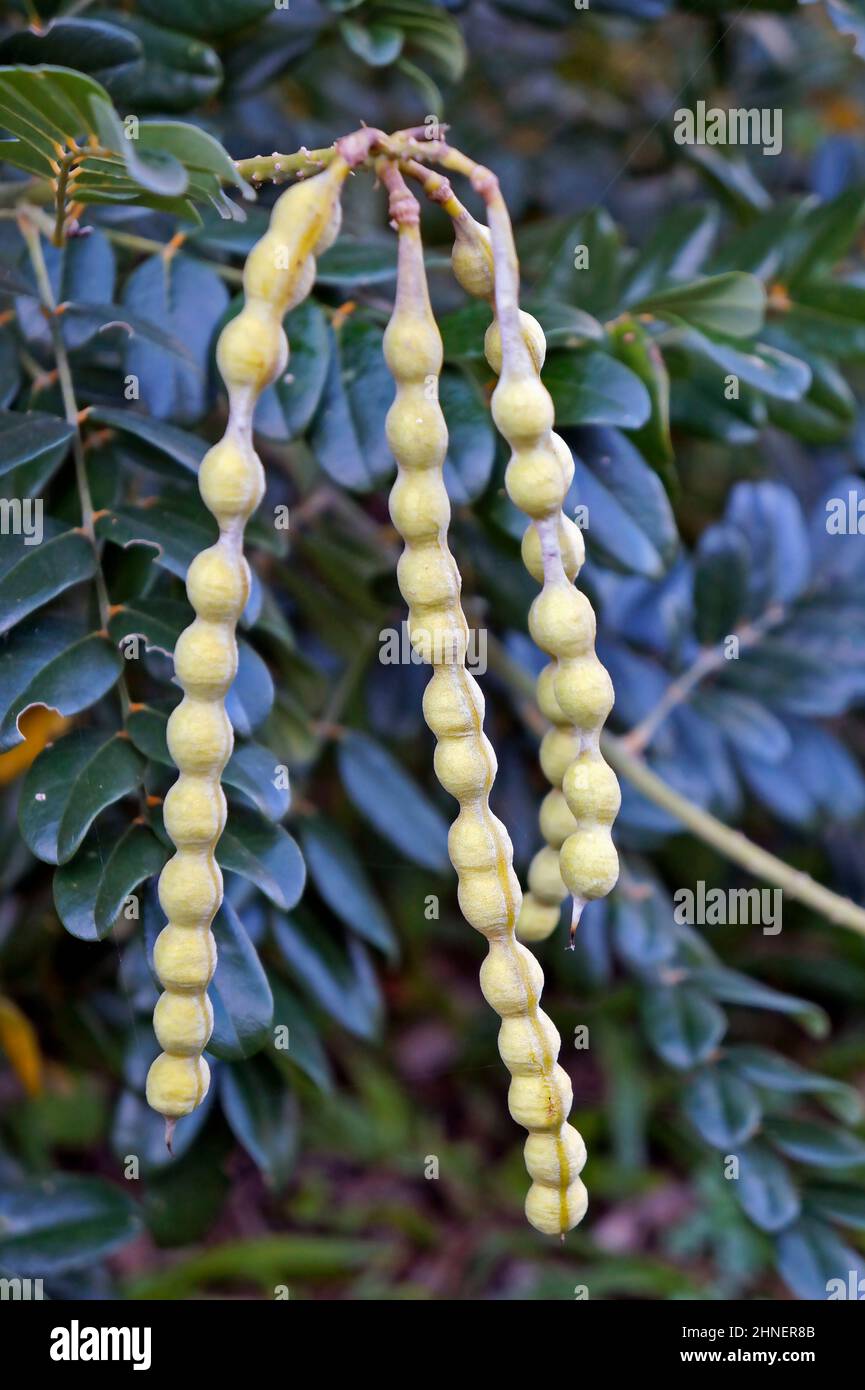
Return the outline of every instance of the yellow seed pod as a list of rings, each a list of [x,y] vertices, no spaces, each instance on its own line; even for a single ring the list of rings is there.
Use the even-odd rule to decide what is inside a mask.
[[[192,562],[187,573],[187,591],[191,604],[202,618],[215,622],[237,622],[247,602],[249,587],[249,572],[245,560],[234,555],[220,542],[207,550],[200,552]]]
[[[481,989],[485,999],[502,1018],[522,1014],[536,1007],[540,998],[544,981],[541,966],[534,956],[522,945],[493,939],[490,943],[489,952],[481,966],[480,975]]]
[[[405,473],[398,477],[390,494],[389,509],[393,524],[405,540],[415,544],[437,538],[446,531],[450,520],[450,504],[445,486],[439,470],[418,474]]]
[[[519,896],[519,883],[510,868],[504,875],[498,865],[495,869],[475,870],[461,875],[458,888],[458,899],[461,910],[468,924],[488,938],[492,935],[506,932],[512,920],[514,898]]]
[[[550,845],[545,845],[534,857],[530,866],[528,877],[528,885],[531,892],[538,898],[548,901],[561,901],[566,892],[559,870],[559,852]]]
[[[493,264],[489,230],[467,215],[454,221],[455,238],[451,256],[451,262],[454,275],[461,287],[470,295],[477,298],[490,299],[494,288]]]
[[[555,1235],[564,1230],[571,1229],[583,1219],[588,1205],[588,1194],[582,1182],[578,1177],[567,1189],[563,1199],[559,1198],[558,1192],[549,1186],[534,1183],[528,1193],[525,1206],[526,1216],[532,1226],[544,1235]]]
[[[288,361],[288,344],[279,319],[265,317],[259,306],[259,301],[251,301],[221,332],[217,346],[217,364],[224,379],[234,387],[247,387],[259,392],[276,379],[286,368]]]
[[[534,443],[547,435],[551,429],[554,418],[553,405],[548,392],[537,377],[526,380],[508,377],[500,380],[492,395],[492,411],[494,422],[501,433],[513,444],[522,443]]]
[[[429,377],[437,377],[442,365],[443,350],[440,336],[437,329],[431,329],[421,315],[408,315],[395,320],[391,318],[383,338],[383,352],[387,366],[395,376],[399,375],[402,387],[399,399],[411,401],[414,395],[409,388],[414,384],[423,387]]]
[[[202,1052],[210,1036],[213,1025],[213,1011],[207,993],[186,994],[167,991],[160,996],[154,1011],[154,1029],[158,1041],[164,1052],[177,1056],[194,1057]]]
[[[523,338],[529,350],[536,371],[540,373],[545,361],[546,349],[546,339],[540,323],[531,315],[521,310],[519,314],[519,321]],[[502,363],[501,332],[498,320],[494,319],[486,331],[484,343],[485,356],[492,369],[497,375],[501,375]]]
[[[581,530],[574,522],[562,514],[558,524],[558,541],[562,563],[568,579],[573,582],[582,567],[585,557],[585,546]],[[524,533],[521,548],[522,559],[527,570],[538,583],[543,584],[544,578],[541,543],[536,524],[527,527]]]
[[[163,813],[166,830],[175,844],[184,846],[207,845],[216,841],[222,833],[225,823],[226,809],[224,795],[219,787],[214,788],[212,780],[206,777],[186,775],[172,785],[166,795],[163,807]]]
[[[524,895],[520,912],[516,926],[516,933],[519,940],[529,942],[545,940],[558,928],[561,917],[560,900],[554,903],[543,903],[529,892]]]
[[[471,803],[463,806],[457,818],[451,826],[448,837],[448,851],[451,862],[458,873],[487,868],[490,862],[491,852],[497,845],[503,824],[497,818],[485,815],[477,803]]]
[[[452,602],[458,597],[460,589],[459,574],[452,556],[437,540],[432,544],[405,551],[398,562],[397,573],[401,592],[409,604],[423,603],[440,607]]]
[[[554,786],[560,786],[563,778],[570,764],[581,750],[581,739],[579,734],[569,727],[554,727],[545,734],[542,740],[540,750],[540,764],[545,777]]]
[[[609,674],[593,652],[589,652],[580,659],[562,663],[553,681],[555,695],[561,709],[575,728],[588,731],[600,728],[609,714],[614,702],[614,693]]]
[[[164,987],[175,992],[194,991],[200,993],[205,990],[213,975],[216,963],[216,950],[212,934],[207,927],[198,929],[169,923],[157,937],[154,947],[154,967]]]
[[[507,467],[505,478],[507,491],[514,504],[531,517],[542,518],[561,508],[565,493],[560,466],[552,450],[541,445],[534,449],[514,454]]]
[[[552,724],[564,725],[569,722],[558,703],[554,684],[558,670],[558,663],[552,662],[543,668],[538,677],[536,689],[538,705],[545,718]]]
[[[586,1160],[586,1148],[581,1136],[572,1127],[568,1127],[561,1136],[540,1133],[528,1135],[524,1150],[524,1155],[527,1169],[531,1177],[538,1183],[555,1186],[562,1168],[566,1166],[572,1180],[581,1172]]]
[[[591,650],[595,635],[595,619],[590,603],[582,592],[569,585],[563,583],[546,586],[533,602],[529,615],[529,629],[534,640],[541,650],[555,656],[579,657]]]
[[[553,787],[542,802],[539,819],[541,831],[548,845],[558,849],[567,837],[577,829],[577,823],[563,791]],[[569,774],[577,764],[572,764],[565,776],[566,781]]]
[[[617,816],[621,803],[621,794],[616,775],[599,754],[584,753],[568,768],[563,781],[563,792],[567,807],[572,814],[573,830],[594,824],[611,825]]]
[[[282,327],[283,314],[307,293],[315,276],[314,252],[329,243],[339,226],[338,193],[349,166],[339,153],[323,173],[283,195],[274,212],[270,230],[250,254],[244,274],[245,302],[240,314],[226,325],[217,344],[217,361],[229,391],[229,421],[225,437],[205,454],[199,473],[200,494],[219,524],[219,541],[193,559],[187,577],[187,593],[197,616],[175,644],[175,675],[185,695],[168,722],[168,746],[180,774],[164,800],[164,827],[178,850],[160,874],[159,899],[169,921],[156,942],[153,962],[164,988],[154,1013],[154,1027],[163,1052],[149,1069],[147,1101],[170,1122],[194,1110],[208,1090],[209,1070],[202,1054],[212,1033],[213,1011],[206,991],[216,965],[216,944],[210,926],[222,900],[222,878],[214,853],[226,821],[226,802],[219,779],[232,750],[233,734],[223,701],[237,671],[236,624],[246,604],[251,576],[242,554],[242,526],[264,494],[264,474],[252,442],[252,416],[257,394],[285,368],[289,349]]]
[[[489,794],[497,768],[495,756],[491,746],[486,738],[444,738],[438,742],[434,756],[434,765],[437,778],[446,791],[460,801],[471,796]]]
[[[436,402],[430,400],[422,393],[416,393],[412,399],[395,401],[386,418],[386,434],[389,446],[394,454],[405,458],[405,468],[421,470],[439,468],[444,460],[447,448],[447,430]]]
[[[343,210],[341,201],[336,201],[332,205],[328,219],[315,244],[312,251],[313,256],[317,258],[321,256],[332,247],[338,238],[342,226],[343,216]]]
[[[589,901],[605,896],[611,891],[617,881],[619,868],[618,858],[609,830],[603,826],[590,829],[582,829],[565,841],[560,853],[560,866],[563,879],[569,890],[576,898]]]
[[[544,1015],[542,1023],[538,1023],[526,1016],[513,1016],[503,1020],[498,1039],[499,1051],[503,1061],[513,1076],[541,1074],[550,1070],[553,1060],[558,1054],[561,1044],[561,1038],[551,1020]]]
[[[223,624],[216,624],[197,619],[181,634],[175,647],[175,675],[186,692],[204,700],[222,698],[235,678],[237,669],[237,649],[233,631]]]
[[[191,1113],[201,1102],[207,1093],[209,1086],[210,1074],[208,1065],[203,1056],[192,1057],[162,1053],[153,1063],[148,1073],[146,1087],[147,1101],[154,1110],[172,1120]]]
[[[223,885],[221,872],[212,857],[206,854],[195,856],[189,853],[177,854],[166,863],[159,880],[158,891],[160,904],[169,922],[185,928],[193,928],[209,924],[220,905]]]
[[[469,735],[481,729],[483,717],[483,704],[476,684],[458,682],[454,672],[439,668],[434,673],[424,693],[423,700],[424,718],[429,728],[439,740]]]
[[[565,440],[553,430],[550,435],[550,444],[560,463],[565,490],[569,488],[574,477],[575,467],[571,451]]]
[[[202,775],[224,767],[232,751],[233,733],[229,719],[221,704],[213,701],[202,701],[186,696],[169,717],[166,733],[169,752],[176,765],[185,769],[188,773]]]
[[[533,1133],[559,1132],[571,1108],[573,1099],[571,1083],[563,1069],[557,1065],[547,1075],[514,1075],[509,1088],[508,1101],[510,1112],[515,1121]]]
[[[235,439],[227,436],[209,450],[202,461],[199,474],[199,485],[202,497],[209,510],[224,524],[236,518],[247,518],[258,505],[264,492],[264,477],[260,462],[252,450],[246,453]]]

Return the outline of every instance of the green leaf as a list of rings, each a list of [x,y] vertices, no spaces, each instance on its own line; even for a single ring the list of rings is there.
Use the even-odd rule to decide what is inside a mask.
[[[31,613],[71,587],[93,577],[96,569],[96,557],[92,543],[81,530],[58,530],[54,523],[42,524],[48,533],[41,541],[32,527],[35,519],[22,510],[22,521],[31,528],[30,535],[6,536],[0,554],[0,634],[7,631]]]
[[[784,1094],[815,1094],[830,1111],[848,1123],[857,1123],[865,1113],[865,1104],[855,1088],[835,1079],[809,1071],[779,1054],[765,1048],[746,1045],[735,1045],[726,1049],[726,1058],[739,1072],[754,1084]]]
[[[696,1130],[707,1143],[726,1152],[745,1142],[753,1136],[761,1121],[761,1108],[756,1094],[751,1086],[733,1073],[719,1066],[709,1066],[699,1070],[685,1088],[682,1101],[685,1112]]]
[[[404,35],[400,29],[386,24],[372,23],[368,26],[353,20],[344,19],[339,22],[340,32],[346,44],[353,53],[371,66],[376,67],[387,66],[393,63],[400,54],[404,43]]]
[[[150,193],[169,198],[175,198],[186,192],[189,184],[189,176],[182,163],[167,152],[142,148],[139,137],[128,134],[107,95],[103,97],[92,97],[90,106],[97,132],[102,143],[106,148],[120,155],[129,177]]]
[[[838,1223],[859,1231],[865,1231],[865,1192],[859,1187],[849,1187],[839,1184],[824,1182],[809,1185],[804,1192],[808,1212],[820,1218]]]
[[[817,1220],[804,1218],[779,1237],[776,1247],[776,1263],[781,1276],[798,1297],[807,1300],[821,1300],[858,1297],[859,1282],[865,1275],[865,1256],[840,1241],[832,1228]]]
[[[488,407],[471,381],[461,373],[447,370],[440,377],[439,390],[440,403],[447,422],[449,438],[448,450],[444,465],[444,476],[449,495],[453,503],[460,505],[474,501],[483,493],[491,477],[496,451],[496,441]]]
[[[283,324],[290,346],[290,356],[287,372],[260,396],[255,415],[255,428],[263,434],[280,440],[294,440],[306,431],[318,408],[328,375],[332,342],[326,318],[320,306],[313,299],[308,299],[285,317]],[[238,310],[241,301],[237,300],[232,307]]]
[[[8,34],[0,43],[0,63],[34,66],[55,63],[79,70],[110,87],[114,78],[125,71],[137,71],[142,65],[142,45],[135,35],[103,19],[61,17],[52,20],[39,33],[30,28]]]
[[[90,1265],[135,1237],[141,1225],[130,1197],[118,1187],[100,1179],[53,1174],[41,1180],[31,1180],[16,1186],[7,1185],[0,1192],[0,1266],[4,1271],[25,1277],[47,1277],[69,1269]]]
[[[345,287],[378,284],[392,280],[396,277],[397,262],[396,249],[392,241],[376,240],[353,241],[349,238],[340,237],[333,247],[327,250],[318,262],[317,284],[323,286],[336,286]]]
[[[266,664],[249,644],[241,639],[238,643],[238,672],[226,698],[226,709],[235,731],[239,736],[247,738],[266,719],[272,708],[275,696],[273,682]]]
[[[186,33],[210,37],[220,37],[262,19],[273,12],[273,0],[140,0],[138,8],[150,19]]]
[[[656,291],[641,301],[637,308],[640,312],[649,313],[661,318],[683,319],[689,324],[710,334],[716,333],[736,339],[753,337],[763,325],[766,303],[764,286],[754,276],[741,272],[729,272],[660,291]]]
[[[764,343],[756,343],[746,352],[739,347],[715,338],[711,339],[693,329],[673,329],[664,334],[663,343],[666,352],[683,353],[686,364],[694,357],[720,368],[716,374],[704,373],[704,380],[708,383],[714,374],[719,402],[727,396],[727,377],[731,375],[766,396],[786,403],[799,400],[810,386],[812,373],[807,362]]]
[[[383,359],[381,330],[369,323],[351,318],[332,339],[332,352],[327,378],[318,411],[312,425],[310,444],[322,469],[340,485],[359,491],[367,491],[381,484],[392,474],[394,466],[384,430],[385,417],[394,397],[393,379]]]
[[[109,806],[136,791],[141,784],[144,762],[128,739],[117,733],[107,738],[100,732],[76,730],[43,751],[34,762],[24,779],[19,805],[19,823],[24,839],[35,855],[46,863],[63,864],[77,851],[96,817]]]
[[[256,951],[239,916],[230,902],[225,900],[213,923],[213,931],[217,946],[217,967],[209,992],[214,1011],[214,1029],[206,1050],[217,1057],[228,1060],[238,1060],[249,1057],[262,1049],[268,1040],[273,1020],[273,999],[268,981]]]
[[[224,784],[242,792],[259,812],[270,820],[276,822],[281,821],[288,812],[290,805],[290,795],[284,765],[278,763],[272,750],[254,742],[237,743],[222,776]]]
[[[601,351],[589,351],[582,353],[553,353],[545,366],[543,380],[553,399],[558,425],[612,425],[627,429],[639,429],[650,419],[652,407],[649,393],[638,376],[611,356]]]
[[[280,917],[273,922],[274,940],[285,962],[304,989],[327,1014],[353,1035],[370,1041],[378,1035],[382,1010],[382,1001],[375,975],[364,947],[354,936],[349,936],[346,951],[341,950],[334,937],[309,918]]]
[[[641,1003],[643,1025],[653,1049],[669,1065],[677,1069],[687,1069],[707,1060],[718,1046],[726,1031],[727,1021],[722,1010],[706,995],[690,986],[659,986],[645,990]]]
[[[211,46],[170,29],[153,24],[137,15],[112,13],[111,22],[138,40],[142,50],[142,57],[134,73],[124,71],[116,75],[106,84],[116,102],[142,110],[180,112],[204,103],[218,91],[222,82],[222,65],[216,52]]]
[[[539,274],[536,291],[542,297],[574,304],[598,318],[606,318],[617,306],[621,273],[621,256],[620,233],[605,209],[597,208],[575,219],[561,218],[543,222],[527,229],[520,237],[519,247],[521,259],[527,272]]]
[[[33,412],[24,413],[0,411],[0,477],[24,464],[37,464],[45,468],[44,481],[48,479],[64,459],[74,433],[72,426],[54,416]]]
[[[719,523],[704,530],[696,550],[694,583],[695,631],[699,641],[708,645],[714,645],[733,632],[747,610],[751,553],[745,537],[736,526]]]
[[[291,836],[280,826],[271,824],[256,812],[238,810],[230,818],[217,847],[217,860],[223,868],[239,874],[253,882],[276,906],[284,910],[294,907],[302,895],[305,882],[305,868],[299,848]]]
[[[202,170],[214,175],[220,182],[239,185],[250,197],[254,191],[239,175],[235,162],[219,142],[206,130],[199,126],[183,122],[149,120],[140,122],[137,144],[141,150],[161,155],[166,153],[187,169]]]
[[[745,1213],[761,1230],[776,1232],[787,1226],[798,1217],[800,1209],[799,1195],[786,1166],[771,1150],[761,1143],[754,1142],[738,1151],[739,1170],[738,1177],[733,1183],[734,1192]]]
[[[449,864],[447,849],[447,821],[387,749],[365,734],[351,733],[339,743],[338,763],[341,780],[352,802],[380,834],[413,862],[438,873],[447,873]]]
[[[208,408],[208,391],[205,370],[214,333],[228,299],[228,291],[217,273],[192,256],[176,255],[170,259],[158,254],[140,263],[126,281],[122,302],[137,318],[161,327],[185,345],[190,360],[172,362],[158,345],[153,346],[141,336],[134,336],[125,349],[125,371],[138,379],[141,406],[150,418],[172,419],[182,424],[194,424]]]
[[[724,1003],[767,1010],[792,1016],[812,1037],[825,1037],[829,1028],[829,1021],[824,1010],[806,1000],[780,992],[739,972],[721,967],[706,967],[693,970],[690,977],[692,981]]]
[[[657,470],[671,492],[675,490],[677,480],[673,465],[674,457],[670,431],[670,383],[663,357],[657,344],[635,319],[628,317],[616,322],[610,333],[616,357],[642,381],[649,393],[651,412],[649,419],[634,435],[634,441],[644,455]]]
[[[786,336],[806,349],[836,359],[865,359],[865,286],[837,282],[798,285],[792,302],[779,321]]]
[[[398,955],[398,947],[390,922],[354,848],[336,827],[320,817],[305,822],[301,835],[303,853],[310,876],[319,894],[327,905],[349,930],[354,932],[393,959]]]
[[[193,615],[190,605],[182,601],[161,599],[137,598],[121,605],[116,605],[109,621],[109,632],[113,641],[119,645],[128,638],[137,636],[143,638],[147,651],[159,651],[171,657],[180,634],[192,620]]]
[[[16,723],[21,714],[32,705],[43,705],[65,716],[76,714],[95,703],[116,683],[123,661],[107,640],[96,634],[89,634],[64,620],[40,616],[26,621],[9,634],[0,650],[0,751],[12,748],[23,740]]]
[[[846,255],[865,217],[865,195],[860,187],[851,187],[827,202],[812,201],[810,208],[805,204],[799,217],[789,226],[781,244],[782,258],[778,273],[786,285],[795,286],[798,282],[818,279],[824,271],[831,272]]]
[[[773,1117],[769,1117],[765,1125],[765,1136],[788,1157],[802,1163],[831,1169],[853,1167],[865,1164],[865,1141],[844,1130],[816,1123]]]
[[[74,858],[59,868],[54,875],[54,899],[58,914],[67,930],[82,940],[93,941],[102,939],[110,933],[130,896],[142,881],[159,872],[168,856],[166,848],[144,824],[132,824],[120,838],[103,847],[97,833]]]
[[[91,406],[88,411],[88,420],[121,431],[166,454],[191,473],[197,474],[200,465],[208,446],[195,435],[132,410],[101,406]]]
[[[228,1065],[221,1069],[219,1080],[219,1093],[223,1111],[235,1136],[265,1176],[269,1186],[279,1192],[286,1185],[294,1166],[298,1148],[298,1106],[292,1093],[264,1059],[258,1059],[242,1066]]]
[[[717,208],[710,204],[694,204],[680,207],[662,217],[628,269],[621,289],[621,302],[626,305],[637,302],[666,282],[686,280],[697,274],[710,250],[717,233],[719,219]]]
[[[650,469],[630,438],[613,429],[592,427],[575,433],[570,438],[577,451],[574,457],[574,480],[566,501],[567,510],[585,505],[588,516],[585,538],[590,553],[608,567],[659,579],[674,559],[678,542],[676,522],[668,496],[659,477]]]
[[[274,975],[270,980],[274,1000],[273,1033],[269,1054],[274,1063],[282,1070],[291,1071],[295,1067],[311,1080],[317,1089],[327,1094],[332,1093],[334,1085],[332,1069],[317,1027],[299,999],[282,980]]]

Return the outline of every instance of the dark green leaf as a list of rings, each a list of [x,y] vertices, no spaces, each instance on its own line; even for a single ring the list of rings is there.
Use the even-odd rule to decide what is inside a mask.
[[[865,1164],[865,1141],[846,1131],[821,1124],[775,1117],[770,1117],[766,1122],[765,1129],[766,1137],[789,1158],[814,1166],[833,1169],[855,1167]]]
[[[829,1025],[824,1009],[805,1000],[776,990],[737,971],[720,967],[706,967],[692,971],[691,980],[723,1003],[768,1010],[792,1016],[812,1037],[825,1037]]]
[[[643,1024],[652,1047],[667,1064],[677,1069],[687,1069],[707,1060],[718,1046],[726,1031],[727,1021],[723,1012],[709,997],[693,987],[680,985],[675,987],[663,986],[647,989],[642,996],[642,1012]]]
[[[74,432],[71,426],[56,417],[34,412],[23,413],[0,411],[0,477],[25,463],[44,463],[47,469],[45,481],[63,460]]]
[[[109,934],[134,891],[142,881],[160,872],[169,852],[147,827],[141,824],[132,824],[121,837],[103,846],[97,834],[73,859],[59,868],[54,877],[54,902],[61,920],[71,934],[87,941],[100,940]]]
[[[711,1145],[726,1152],[747,1141],[755,1132],[761,1120],[761,1109],[756,1093],[748,1083],[720,1066],[708,1066],[698,1071],[686,1087],[683,1096],[683,1106],[686,1114],[702,1138]]]
[[[393,461],[384,432],[385,417],[394,395],[393,379],[383,359],[380,330],[367,322],[350,319],[332,339],[333,345],[328,374],[318,412],[313,422],[310,443],[323,470],[338,483],[353,490],[366,491],[384,482],[393,471]]]
[[[29,770],[22,787],[19,809],[20,832],[35,855],[46,862],[56,864],[65,863],[78,849],[95,819],[104,809],[137,790],[141,783],[143,761],[129,739],[117,734],[107,738],[99,732],[75,730],[42,752]]]
[[[790,1225],[798,1216],[800,1209],[799,1195],[786,1166],[771,1150],[761,1143],[753,1142],[738,1152],[739,1169],[738,1178],[734,1180],[734,1192],[746,1214],[762,1230],[774,1232]]]
[[[321,897],[344,925],[393,959],[398,953],[397,943],[389,920],[354,848],[335,826],[321,818],[305,821],[301,836],[304,857],[312,880]]]
[[[7,631],[31,613],[67,589],[92,577],[96,568],[95,550],[87,536],[80,530],[61,530],[50,524],[45,528],[48,533],[43,540],[35,529],[36,518],[22,509],[21,517],[28,530],[27,534],[4,538],[3,550],[0,554],[0,634]]]
[[[273,825],[255,812],[238,810],[232,814],[217,847],[217,858],[222,867],[248,878],[278,907],[288,910],[295,906],[302,895],[305,881],[304,863],[296,842],[281,826]]]
[[[804,1218],[779,1237],[776,1248],[777,1267],[783,1279],[799,1298],[810,1300],[823,1300],[859,1298],[859,1282],[865,1275],[865,1257],[839,1240],[832,1228],[817,1220]]]
[[[765,311],[765,292],[761,282],[751,275],[740,272],[730,272],[655,292],[640,302],[637,308],[661,318],[681,319],[709,334],[716,333],[739,339],[752,337],[761,329]]]
[[[221,1069],[219,1081],[220,1101],[234,1135],[264,1174],[270,1186],[278,1191],[284,1187],[292,1171],[298,1148],[298,1110],[295,1098],[284,1082],[262,1058],[243,1065],[227,1065]]]
[[[346,952],[339,948],[335,939],[308,918],[283,917],[274,921],[273,930],[278,949],[294,976],[321,1008],[352,1035],[371,1040],[378,1034],[382,1008],[380,991],[366,951],[356,937],[349,936]]]
[[[17,722],[21,714],[32,705],[43,705],[65,716],[76,714],[92,705],[114,685],[120,672],[122,659],[107,641],[97,634],[89,634],[60,619],[37,617],[26,621],[9,634],[0,650],[0,752],[10,748],[22,741]]]
[[[471,381],[459,372],[444,371],[439,384],[440,402],[446,418],[449,436],[449,445],[444,467],[445,480],[450,498],[457,506],[472,502],[483,493],[490,479],[496,452],[495,436],[488,407]]]
[[[341,779],[353,803],[382,836],[413,862],[438,873],[447,872],[449,862],[447,854],[447,824],[443,816],[388,750],[367,735],[352,733],[339,743],[338,762]]]
[[[543,380],[553,398],[558,425],[612,425],[627,429],[639,429],[649,420],[652,408],[649,394],[643,382],[627,367],[600,350],[580,353],[553,353],[545,366]]]
[[[222,905],[213,923],[213,931],[217,946],[217,967],[209,992],[214,1012],[214,1030],[207,1047],[209,1053],[226,1060],[237,1060],[249,1057],[262,1049],[268,1040],[273,1020],[273,998],[256,950],[249,938],[242,921],[227,899]]]
[[[46,1277],[64,1270],[92,1264],[136,1236],[140,1225],[131,1198],[118,1187],[99,1179],[56,1174],[40,1180],[30,1180],[15,1187],[6,1186],[0,1193],[0,1266],[6,1271],[25,1277]]]

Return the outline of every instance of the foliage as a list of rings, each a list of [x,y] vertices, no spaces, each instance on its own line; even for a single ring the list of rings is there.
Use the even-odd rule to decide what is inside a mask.
[[[45,499],[43,544],[4,534],[0,563],[0,772],[3,794],[0,942],[6,1089],[34,1075],[32,1019],[45,1075],[2,1130],[0,1268],[105,1290],[99,1259],[144,1224],[156,1246],[201,1241],[232,1202],[224,1167],[240,1145],[268,1184],[277,1229],[266,1249],[228,1241],[161,1276],[158,1260],[132,1289],[166,1297],[228,1278],[271,1289],[286,1276],[306,1288],[335,1275],[364,1297],[390,1293],[394,1251],[383,1237],[373,1269],[364,1239],[393,1214],[362,1191],[335,1217],[337,1179],[297,1155],[302,1127],[314,1152],[390,1170],[403,1239],[422,1249],[437,1238],[423,1155],[440,1155],[449,1220],[479,1224],[476,1261],[459,1296],[482,1296],[490,1263],[531,1257],[535,1296],[572,1296],[573,1268],[514,1234],[519,1172],[499,1155],[515,1138],[488,1115],[487,1029],[449,985],[478,958],[459,921],[444,847],[449,802],[435,789],[416,664],[382,665],[379,634],[403,621],[382,491],[394,471],[382,425],[393,391],[380,353],[395,265],[379,199],[352,188],[344,237],[322,258],[316,296],[287,318],[292,376],[267,392],[255,417],[269,494],[248,531],[255,571],[229,713],[240,737],[225,778],[233,814],[218,851],[228,890],[219,920],[211,1098],[178,1126],[172,1156],[142,1098],[156,989],[148,958],[162,919],[151,885],[168,852],[159,805],[172,777],[164,723],[178,697],[168,654],[191,615],[181,582],[190,559],[216,533],[190,482],[226,411],[212,355],[217,330],[239,306],[240,263],[267,220],[237,177],[233,158],[324,145],[362,119],[392,129],[447,118],[464,146],[496,168],[517,215],[526,307],[540,319],[551,347],[544,376],[578,466],[568,506],[588,508],[586,585],[599,612],[599,652],[618,689],[613,725],[672,787],[854,898],[865,890],[855,848],[865,804],[858,711],[865,688],[865,568],[860,535],[828,532],[826,503],[862,491],[858,393],[865,356],[865,281],[858,248],[865,209],[858,55],[863,36],[854,6],[771,6],[786,58],[741,31],[715,42],[719,6],[628,0],[578,14],[566,2],[436,5],[423,0],[274,6],[261,0],[144,0],[132,7],[91,6],[36,33],[13,14],[0,38],[0,156],[0,476],[5,499]],[[861,1115],[863,944],[786,901],[782,935],[677,922],[672,894],[698,883],[751,887],[627,783],[616,833],[626,873],[610,904],[586,912],[574,957],[549,944],[555,1017],[590,1026],[593,1046],[571,1063],[598,1219],[572,1246],[592,1295],[728,1297],[786,1286],[801,1297],[823,1297],[829,1274],[862,1267]],[[522,520],[505,499],[482,350],[485,309],[463,301],[446,274],[447,227],[427,260],[447,353],[441,398],[452,430],[447,475],[466,604],[489,634],[488,717],[502,764],[493,804],[512,832],[523,870],[535,846],[535,741],[512,670],[536,670],[524,623],[533,590],[519,559]],[[712,100],[785,109],[785,151],[777,160],[673,143],[673,107]],[[438,1016],[447,1063],[415,1063],[429,1093],[457,1066],[450,1135],[412,1104],[411,1038]],[[67,1151],[89,1152],[94,1172],[140,1157],[141,1187],[56,1173]],[[650,1213],[687,1182],[671,1223]],[[614,1258],[613,1211],[634,1229]],[[492,1165],[492,1191],[472,1189],[472,1169]],[[739,1182],[721,1180],[729,1155],[740,1159]],[[441,900],[441,920],[424,918],[430,894]],[[277,770],[291,768],[293,804]]]

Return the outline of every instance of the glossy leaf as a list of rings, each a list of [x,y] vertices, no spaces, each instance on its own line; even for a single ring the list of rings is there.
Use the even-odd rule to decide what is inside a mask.
[[[273,998],[268,981],[258,956],[240,917],[227,899],[218,912],[213,924],[213,931],[217,946],[217,967],[209,992],[214,1012],[214,1030],[207,1047],[208,1052],[225,1060],[237,1060],[249,1057],[262,1049],[268,1040],[273,1019]]]
[[[116,734],[108,738],[96,731],[75,730],[41,753],[30,769],[23,783],[19,808],[19,822],[24,839],[37,857],[51,864],[65,863],[77,851],[97,816],[108,807],[137,790],[140,786],[144,763],[129,739]]]
[[[447,855],[447,821],[387,749],[366,735],[353,733],[339,743],[338,762],[341,780],[353,803],[379,833],[411,861],[438,873],[447,872],[449,861]]]
[[[306,821],[301,836],[303,852],[310,876],[318,892],[328,906],[350,931],[354,932],[392,958],[397,954],[398,948],[390,922],[358,856],[351,844],[335,826],[320,818]]]
[[[120,1187],[99,1179],[58,1174],[42,1179],[33,1179],[16,1186],[5,1186],[0,1192],[0,1264],[4,1271],[24,1277],[46,1277],[65,1270],[86,1266],[133,1239],[140,1226],[132,1200]]]

